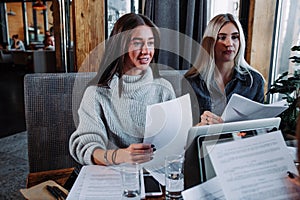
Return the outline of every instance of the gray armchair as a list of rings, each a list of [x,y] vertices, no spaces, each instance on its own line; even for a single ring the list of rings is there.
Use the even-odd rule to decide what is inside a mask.
[[[41,73],[27,74],[24,78],[24,86],[25,112],[28,140],[29,171],[34,172],[73,167],[78,165],[69,154],[69,137],[75,129],[78,120],[77,111],[80,104],[83,93],[87,84],[96,74],[91,72],[89,73]],[[172,70],[163,70],[159,73],[165,78],[171,82],[176,92],[177,96],[181,95],[181,84],[183,72],[180,72]]]
[[[29,172],[36,172],[77,166],[77,164],[70,155],[69,150],[68,143],[70,135],[75,129],[75,125],[77,118],[77,111],[85,86],[96,74],[94,73],[37,73],[33,74],[27,74],[24,78],[24,88],[25,110],[26,123],[28,138]]]

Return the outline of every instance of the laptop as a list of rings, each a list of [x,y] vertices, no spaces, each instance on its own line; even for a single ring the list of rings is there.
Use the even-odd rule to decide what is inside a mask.
[[[275,118],[270,118],[251,120],[233,122],[216,124],[211,125],[199,126],[195,126],[190,128],[188,133],[186,145],[186,150],[192,142],[196,136],[201,135],[206,135],[219,133],[223,133],[244,130],[242,131],[257,129],[264,130],[262,129],[278,128],[280,123],[281,119],[280,117],[273,117]]]
[[[208,154],[209,152],[208,146],[212,144],[217,144],[222,142],[226,142],[251,137],[273,131],[278,130],[281,120],[278,116],[277,118],[270,118],[255,120],[251,120],[235,122],[203,126],[193,127],[189,130],[188,137],[186,145],[185,154],[184,172],[185,180],[184,186],[186,190],[187,189],[197,185],[215,177],[215,173]]]

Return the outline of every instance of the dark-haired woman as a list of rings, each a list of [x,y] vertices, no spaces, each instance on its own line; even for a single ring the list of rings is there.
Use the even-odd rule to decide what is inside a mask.
[[[124,163],[142,163],[151,160],[154,149],[152,145],[142,143],[145,129],[146,106],[149,105],[173,99],[175,95],[174,91],[170,83],[164,79],[159,77],[150,66],[150,62],[157,57],[159,44],[160,43],[159,32],[153,22],[143,15],[131,13],[124,15],[118,19],[107,42],[103,58],[100,64],[99,72],[96,77],[96,84],[88,87],[85,92],[78,112],[79,116],[79,124],[77,129],[71,136],[69,146],[71,155],[80,163],[84,165],[89,164],[110,165]]]

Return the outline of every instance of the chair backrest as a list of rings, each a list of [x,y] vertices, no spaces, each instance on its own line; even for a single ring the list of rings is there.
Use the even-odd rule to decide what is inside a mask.
[[[83,87],[97,74],[94,73],[37,73],[33,74],[26,74],[24,78],[24,90],[25,110],[26,124],[28,136],[28,146],[29,168],[30,172],[36,172],[77,166],[77,164],[70,155],[68,143],[70,136],[75,129],[75,126],[73,114],[73,108],[78,107],[83,92],[80,93],[79,90],[75,90],[77,85],[81,82]]]
[[[4,53],[1,49],[0,52],[0,63],[6,63],[10,64],[14,62],[13,61],[12,55],[9,51],[9,53]]]
[[[78,122],[77,112],[83,94],[87,84],[97,74],[92,72],[87,73],[40,73],[26,74],[24,78],[24,88],[25,110],[26,124],[28,136],[28,146],[29,168],[30,172],[34,172],[73,167],[78,165],[70,155],[69,150],[69,137],[75,130],[75,126]],[[160,75],[170,81],[173,86],[177,96],[181,96],[181,82],[183,72],[171,70],[161,70]]]

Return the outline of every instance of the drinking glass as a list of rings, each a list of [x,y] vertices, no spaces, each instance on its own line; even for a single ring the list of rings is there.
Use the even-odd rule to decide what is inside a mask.
[[[123,195],[122,199],[132,199],[130,200],[136,199],[140,200],[141,194],[141,173],[140,166],[137,164],[125,164],[121,167],[122,185],[122,195]]]
[[[184,189],[184,175],[183,171],[184,161],[184,156],[182,155],[167,155],[165,159],[165,174],[166,194],[166,199],[182,199],[182,197],[181,193]]]

